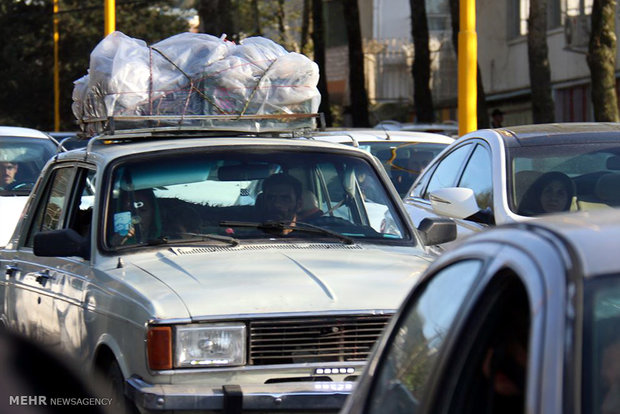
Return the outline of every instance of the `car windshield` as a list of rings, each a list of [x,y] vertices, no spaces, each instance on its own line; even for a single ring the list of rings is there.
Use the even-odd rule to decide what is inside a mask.
[[[36,138],[0,136],[0,195],[28,195],[46,162],[56,153],[56,146],[51,140],[47,140]]]
[[[388,141],[386,142],[359,143],[359,148],[368,152],[377,157],[381,162],[400,196],[403,197],[426,165],[448,145],[446,144]]]
[[[229,148],[220,152],[172,153],[125,161],[114,165],[107,213],[106,245],[111,248],[168,243],[203,242],[236,244],[253,239],[310,239],[349,244],[353,239],[377,242],[411,241],[412,237],[402,224],[393,201],[372,165],[363,158],[326,153],[257,149]],[[397,223],[387,231],[382,231],[382,223],[386,216]]]
[[[582,411],[595,414],[616,412],[620,411],[620,275],[614,275],[587,280],[585,292],[583,364],[583,378],[582,382],[584,389],[583,407]]]
[[[517,214],[530,216],[567,211],[605,209],[620,206],[620,144],[581,143],[577,145],[551,145],[510,148],[508,152],[509,159],[508,186],[510,205],[511,210]]]

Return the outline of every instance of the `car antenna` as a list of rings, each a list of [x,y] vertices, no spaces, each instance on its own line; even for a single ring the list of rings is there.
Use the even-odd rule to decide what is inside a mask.
[[[386,125],[381,125],[382,130],[383,130],[386,135],[386,140],[391,140],[391,136],[390,136],[388,131],[385,126]]]

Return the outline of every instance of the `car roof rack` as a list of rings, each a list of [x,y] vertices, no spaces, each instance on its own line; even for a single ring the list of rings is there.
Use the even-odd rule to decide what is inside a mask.
[[[239,136],[263,136],[287,138],[296,138],[306,135],[317,128],[317,121],[324,128],[324,113],[297,113],[293,114],[237,115],[163,115],[127,116],[112,116],[105,118],[93,118],[81,120],[83,131],[80,135],[83,139],[88,139],[87,153],[95,142],[102,142],[106,144],[163,138],[183,138],[213,136],[221,137],[223,133]]]
[[[156,129],[170,132],[187,130],[196,131],[229,131],[258,133],[265,132],[280,132],[308,128],[314,129],[318,126],[316,120],[319,119],[321,127],[324,123],[323,113],[293,113],[286,114],[236,115],[238,114],[216,115],[118,115],[103,118],[90,118],[80,120],[83,126],[84,134],[92,133],[92,135],[116,135],[120,130],[124,133],[140,133]]]

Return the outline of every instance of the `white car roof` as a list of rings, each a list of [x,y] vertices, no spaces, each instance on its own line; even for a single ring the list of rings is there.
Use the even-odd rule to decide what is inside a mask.
[[[0,136],[6,136],[25,137],[38,138],[49,139],[49,136],[43,132],[35,129],[19,127],[5,126],[0,126]]]
[[[431,143],[450,144],[455,140],[445,135],[435,133],[404,131],[395,131],[371,129],[331,129],[323,131],[319,131],[313,134],[314,138],[318,140],[341,143],[350,143],[354,141],[360,143],[389,141],[398,142],[410,142]]]

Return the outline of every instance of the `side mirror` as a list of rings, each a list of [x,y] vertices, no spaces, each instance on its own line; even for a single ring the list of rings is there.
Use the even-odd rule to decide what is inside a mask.
[[[82,236],[72,229],[60,229],[62,230],[45,231],[34,234],[34,240],[33,251],[36,256],[47,257],[61,257],[78,256],[87,260],[90,259],[90,243],[88,238]]]
[[[457,235],[457,228],[456,224],[452,219],[446,218],[424,218],[420,223],[417,229],[422,237],[423,242],[425,246],[431,246],[445,243],[456,240]]]
[[[451,187],[436,190],[431,193],[429,197],[433,211],[440,215],[453,218],[464,219],[473,215],[480,210],[477,204],[473,190],[469,188]]]

